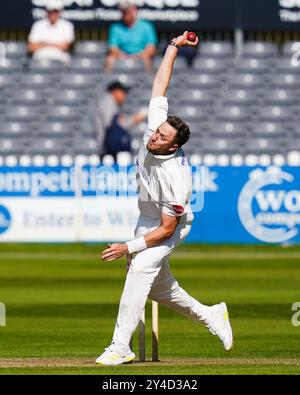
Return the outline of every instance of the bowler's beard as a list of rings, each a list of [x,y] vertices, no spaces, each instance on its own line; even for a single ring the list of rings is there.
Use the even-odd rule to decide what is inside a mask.
[[[150,148],[148,143],[147,148],[147,149],[151,154],[156,155],[167,156],[172,154],[176,151],[166,151],[158,149],[151,149],[151,146]]]

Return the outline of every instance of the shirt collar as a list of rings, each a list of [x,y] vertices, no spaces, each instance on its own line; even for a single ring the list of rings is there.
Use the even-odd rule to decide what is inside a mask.
[[[152,155],[157,159],[164,160],[168,160],[175,157],[177,154],[178,150],[176,150],[173,154],[167,155]]]

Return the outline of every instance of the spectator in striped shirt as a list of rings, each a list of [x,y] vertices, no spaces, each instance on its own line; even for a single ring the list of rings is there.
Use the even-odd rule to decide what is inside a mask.
[[[117,152],[127,151],[131,153],[131,137],[129,131],[130,129],[145,119],[145,114],[141,112],[137,114],[129,116],[122,113],[122,106],[125,104],[130,88],[118,81],[113,81],[108,85],[106,94],[100,98],[96,106],[95,119],[95,123],[97,136],[98,152],[101,159],[107,154],[112,155],[116,161]]]

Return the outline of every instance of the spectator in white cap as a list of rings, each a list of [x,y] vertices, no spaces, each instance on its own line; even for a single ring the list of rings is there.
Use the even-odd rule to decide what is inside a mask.
[[[74,39],[74,27],[72,23],[60,17],[63,9],[63,2],[60,0],[49,0],[46,7],[47,14],[46,17],[34,23],[31,29],[28,40],[28,51],[33,54],[33,58],[39,60],[46,59],[60,61],[66,65],[68,65],[70,61],[70,56],[69,51]]]
[[[108,72],[112,71],[115,63],[118,59],[134,58],[138,58],[143,61],[147,71],[152,71],[152,61],[155,54],[157,39],[156,31],[153,25],[150,21],[143,20],[138,18],[138,8],[135,1],[132,0],[120,1],[119,8],[122,14],[122,18],[121,22],[113,23],[109,30],[108,47],[108,54],[106,58],[106,69]]]

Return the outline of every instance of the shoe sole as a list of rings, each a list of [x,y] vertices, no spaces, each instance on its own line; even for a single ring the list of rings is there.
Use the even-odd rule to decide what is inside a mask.
[[[228,310],[226,305],[223,301],[220,305],[222,310],[223,317],[226,328],[230,333],[231,335],[231,342],[230,346],[226,348],[224,347],[226,351],[228,351],[232,350],[233,346],[233,336],[232,329],[230,323]]]
[[[132,363],[135,357],[135,354],[134,356],[128,357],[123,361],[118,361],[109,363],[105,363],[96,361],[96,365],[109,366],[114,366],[123,364],[127,364]]]

